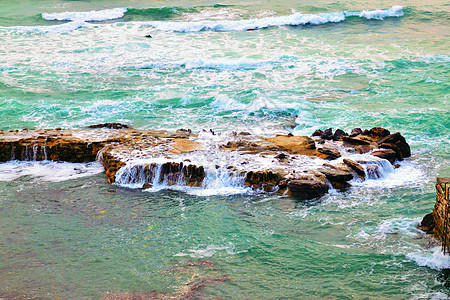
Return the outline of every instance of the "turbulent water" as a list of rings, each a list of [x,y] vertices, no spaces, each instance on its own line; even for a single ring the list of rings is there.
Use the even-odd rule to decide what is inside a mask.
[[[416,229],[421,217],[432,210],[435,201],[434,182],[436,176],[449,176],[450,118],[448,100],[450,5],[445,0],[421,1],[257,1],[238,2],[186,1],[68,1],[58,0],[22,1],[0,0],[0,129],[77,127],[106,122],[120,122],[139,128],[214,130],[217,134],[244,131],[262,135],[285,133],[308,136],[317,129],[381,126],[403,134],[412,147],[412,156],[397,169],[384,166],[383,177],[355,183],[346,193],[333,192],[316,201],[298,202],[284,196],[254,192],[242,186],[242,179],[231,176],[224,170],[208,171],[205,187],[194,189],[180,186],[169,189],[163,184],[144,191],[108,184],[99,163],[73,164],[58,162],[11,161],[0,165],[0,297],[8,299],[99,299],[129,292],[164,297],[220,299],[431,299],[447,299],[450,289],[448,278],[449,257],[443,255],[435,241]],[[212,156],[199,159],[217,164],[222,158]]]

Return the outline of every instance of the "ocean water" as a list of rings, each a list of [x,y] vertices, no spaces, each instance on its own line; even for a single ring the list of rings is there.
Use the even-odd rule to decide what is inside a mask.
[[[433,210],[435,176],[449,176],[450,117],[448,101],[449,87],[450,4],[444,0],[422,1],[245,1],[79,1],[57,0],[22,1],[0,0],[0,129],[45,128],[79,128],[102,122],[123,122],[136,128],[212,130],[219,134],[244,131],[267,136],[283,133],[309,135],[318,129],[381,126],[404,135],[412,147],[412,156],[394,170],[387,170],[383,178],[354,183],[350,191],[334,192],[314,201],[298,202],[288,197],[247,190],[239,179],[224,173],[208,174],[208,186],[202,189],[160,187],[144,191],[108,184],[99,163],[73,164],[58,162],[11,162],[0,164],[0,299],[88,299],[117,298],[120,293],[153,295],[161,298],[250,299],[448,299],[450,258],[443,255],[437,242],[415,228],[423,216]]]

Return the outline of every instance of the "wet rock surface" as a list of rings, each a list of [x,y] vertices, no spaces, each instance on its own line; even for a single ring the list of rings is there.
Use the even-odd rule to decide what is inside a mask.
[[[334,132],[331,128],[317,131],[311,136],[278,135],[274,137],[262,137],[249,134],[221,133],[206,131],[197,134],[188,129],[180,129],[176,131],[134,129],[119,123],[107,123],[92,126],[86,129],[62,129],[18,130],[0,131],[0,161],[17,160],[46,160],[76,162],[85,162],[99,160],[103,164],[108,182],[145,189],[160,185],[184,185],[194,187],[200,187],[213,177],[232,177],[249,187],[269,192],[280,192],[302,200],[320,197],[327,193],[330,187],[341,189],[349,186],[349,182],[355,177],[364,180],[369,171],[372,177],[381,175],[378,162],[385,159],[392,163],[403,160],[411,155],[410,148],[405,139],[400,133],[391,134],[388,130],[378,127],[367,130],[356,128],[351,131],[351,138],[344,130],[338,129]],[[347,158],[358,153],[365,153],[374,159],[374,164]]]

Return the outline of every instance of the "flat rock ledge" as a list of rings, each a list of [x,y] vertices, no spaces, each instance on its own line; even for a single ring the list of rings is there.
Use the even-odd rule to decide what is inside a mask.
[[[318,130],[311,137],[305,136],[279,135],[272,137],[255,136],[246,132],[214,134],[213,131],[196,133],[182,129],[175,131],[133,129],[118,123],[98,124],[85,129],[66,129],[16,130],[0,131],[0,162],[5,162],[10,160],[88,162],[98,160],[103,164],[108,182],[145,189],[163,183],[167,185],[184,185],[198,187],[205,185],[212,177],[226,174],[232,180],[239,181],[254,189],[287,194],[300,200],[304,200],[322,197],[332,187],[340,190],[350,187],[350,180],[364,180],[368,177],[375,178],[381,176],[383,164],[393,164],[411,155],[411,150],[404,137],[399,133],[392,134],[384,128],[376,127],[369,130],[353,129],[350,135],[339,129],[333,133],[331,128],[324,131]]]

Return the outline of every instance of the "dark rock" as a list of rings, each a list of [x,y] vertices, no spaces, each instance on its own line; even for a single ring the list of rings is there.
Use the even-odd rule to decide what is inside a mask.
[[[324,132],[321,130],[319,129],[315,131],[312,135],[313,136],[319,136],[320,137]]]
[[[397,156],[395,151],[391,149],[379,149],[381,150],[376,150],[371,153],[371,155],[384,159],[388,160],[392,165],[395,161]]]
[[[353,175],[349,172],[344,171],[339,169],[325,168],[319,168],[318,171],[319,172],[325,175],[325,176],[329,181],[334,182],[339,182],[341,183],[349,181],[353,179]]]
[[[88,126],[88,128],[101,128],[118,129],[126,129],[130,128],[128,125],[119,123],[104,123],[100,124],[96,124]]]
[[[364,132],[361,133],[361,135],[366,135],[366,136],[370,135],[370,131],[366,129],[362,131]]]
[[[395,151],[396,153],[396,158],[398,161],[402,161],[403,159],[403,154],[400,148],[395,144],[393,144],[383,143],[379,145],[380,148],[387,149],[391,149]]]
[[[275,172],[269,171],[251,171],[246,174],[245,181],[246,185],[259,188],[260,187],[264,188],[266,191],[270,191],[281,181],[282,177],[281,175]]]
[[[411,150],[409,144],[407,143],[405,138],[398,132],[397,133],[391,134],[383,138],[378,141],[378,144],[395,144],[400,150],[404,159],[411,156]]]
[[[433,230],[435,226],[434,218],[432,213],[426,214],[418,226],[418,228],[426,232],[427,233],[431,233]]]
[[[390,135],[390,134],[389,130],[385,129],[381,127],[374,127],[369,131],[370,135],[374,136],[383,137]]]
[[[306,179],[301,179],[297,180],[293,180],[288,183],[289,190],[289,194],[293,197],[299,200],[308,200],[316,198],[321,197],[327,193],[329,188],[328,184],[324,181],[313,179],[312,180]]]
[[[177,134],[181,134],[190,135],[192,133],[191,129],[186,129],[180,128],[182,129],[177,129],[176,132]]]
[[[347,136],[343,136],[342,139],[345,142],[352,145],[370,145],[370,142],[366,140],[359,138]]]
[[[396,144],[396,145],[401,151],[404,158],[410,157],[411,155],[411,150],[410,145],[405,142],[401,142],[401,141],[397,143]]]
[[[355,128],[351,131],[350,136],[350,137],[354,137],[358,135],[362,134],[362,132],[363,132],[361,128]]]
[[[406,139],[399,133],[401,132],[396,132],[398,133],[391,134],[387,136],[384,137],[378,141],[379,144],[386,143],[395,144],[398,142],[402,142],[406,143]]]
[[[148,38],[152,38],[153,37],[149,34],[144,37]]]
[[[324,154],[329,155],[329,157],[327,159],[333,160],[334,159],[341,157],[341,155],[338,151],[328,147],[321,147],[323,148],[318,148],[317,151]]]
[[[332,128],[329,128],[325,130],[321,136],[322,139],[330,140],[334,137],[333,136]]]
[[[348,134],[342,130],[341,129],[337,129],[334,134],[333,136],[333,140],[337,141],[338,140],[342,137],[344,136],[348,136]]]
[[[249,136],[252,134],[248,132],[240,132],[239,135],[245,136]]]
[[[280,159],[285,159],[289,158],[289,156],[283,153],[281,153],[276,156],[274,157],[276,158],[282,160]]]
[[[363,167],[358,163],[350,159],[344,159],[343,162],[347,165],[353,170],[358,174],[356,175],[358,175],[364,179],[365,177],[365,172]]]

